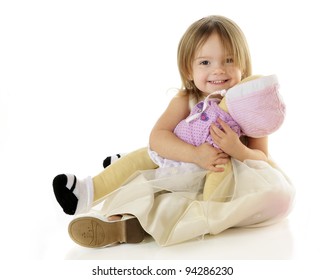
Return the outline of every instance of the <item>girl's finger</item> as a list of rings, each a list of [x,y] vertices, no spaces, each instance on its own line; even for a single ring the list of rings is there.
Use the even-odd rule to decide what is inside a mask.
[[[216,161],[216,165],[221,165],[226,164],[230,161],[229,160],[228,158],[221,158]]]
[[[218,172],[223,172],[224,170],[225,169],[221,166],[217,165],[213,166],[213,165],[208,168],[209,171]]]
[[[226,124],[228,123],[225,123],[222,119],[218,118],[217,121],[221,126],[226,133],[230,130],[232,129]],[[222,131],[221,129],[220,131]]]
[[[215,124],[212,123],[210,127],[210,134],[214,134],[214,135],[219,137],[221,138],[224,134],[224,132],[218,128]]]

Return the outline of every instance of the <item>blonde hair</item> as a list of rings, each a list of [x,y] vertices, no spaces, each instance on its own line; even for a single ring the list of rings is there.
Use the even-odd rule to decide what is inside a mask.
[[[245,36],[237,24],[226,17],[213,15],[208,17],[203,18],[193,23],[187,30],[181,39],[178,46],[178,52],[177,56],[178,60],[178,66],[182,82],[182,87],[180,93],[189,95],[197,100],[201,97],[201,92],[190,78],[192,74],[192,64],[198,49],[207,41],[211,34],[216,33],[219,35],[222,42],[227,53],[231,54],[233,57],[235,65],[239,67],[242,73],[242,80],[252,74],[252,70],[250,54],[247,42]]]

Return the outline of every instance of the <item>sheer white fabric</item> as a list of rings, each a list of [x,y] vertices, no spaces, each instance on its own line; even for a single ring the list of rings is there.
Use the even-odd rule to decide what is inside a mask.
[[[294,189],[286,175],[280,170],[263,161],[255,161],[251,160],[242,162],[232,159],[233,172],[220,183],[209,201],[203,201],[202,192],[206,171],[202,170],[190,171],[186,168],[178,167],[159,169],[138,172],[121,188],[108,195],[100,212],[105,216],[127,213],[136,216],[145,230],[162,246],[170,245],[182,242],[207,234],[217,234],[231,227],[256,226],[261,226],[273,223],[287,215],[291,208],[294,197]]]

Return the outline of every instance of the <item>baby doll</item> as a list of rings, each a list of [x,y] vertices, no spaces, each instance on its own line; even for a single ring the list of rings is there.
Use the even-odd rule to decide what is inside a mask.
[[[239,136],[243,135],[255,138],[267,136],[277,130],[283,122],[285,115],[285,105],[278,91],[279,85],[275,75],[269,76],[252,76],[245,79],[242,82],[226,91],[216,92],[211,94],[193,107],[188,118],[180,122],[176,127],[174,132],[179,138],[188,143],[197,146],[207,142],[219,149],[210,136],[210,124],[215,123],[220,129],[221,127],[217,121],[218,117],[228,124]],[[232,168],[231,161],[224,165],[223,164],[224,172],[208,172],[203,191],[203,199],[207,201],[213,193],[216,187],[227,175],[231,173]],[[182,165],[186,168],[192,169],[199,168],[193,164],[178,162],[160,157],[157,153],[149,149],[149,154],[152,160],[160,167],[173,167]],[[227,194],[223,194],[220,198],[221,201],[227,201]],[[212,97],[217,94],[223,95],[222,99]]]
[[[279,85],[275,75],[269,76],[252,76],[245,79],[242,82],[226,91],[216,92],[211,94],[193,107],[188,118],[180,122],[175,129],[174,132],[179,138],[188,143],[197,146],[207,142],[218,148],[210,136],[210,124],[215,123],[220,129],[221,127],[217,121],[218,117],[228,124],[239,136],[244,135],[255,138],[267,136],[277,130],[283,122],[285,115],[285,106],[281,97],[278,91]],[[208,172],[203,192],[203,199],[208,200],[217,185],[231,172],[232,167],[230,162],[224,165],[224,172]],[[166,159],[161,158],[157,153],[149,150],[152,160],[161,167],[177,166],[185,163],[179,163]],[[220,94],[225,96],[221,99],[211,97],[216,94]],[[221,200],[227,200],[226,194],[224,197],[220,197]]]

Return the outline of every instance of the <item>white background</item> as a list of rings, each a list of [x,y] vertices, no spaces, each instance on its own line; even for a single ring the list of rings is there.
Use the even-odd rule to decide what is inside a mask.
[[[322,38],[325,21],[320,1],[206,1],[147,1],[143,0],[105,1],[34,1],[0,1],[0,160],[2,253],[13,267],[23,259],[45,260],[45,267],[54,260],[73,259],[246,259],[289,259],[311,265],[319,259],[317,253],[324,250],[324,231],[321,227],[324,223],[324,173],[321,161],[324,155],[323,135],[324,101],[323,73],[325,44]],[[298,191],[295,208],[287,220],[273,227],[248,232],[231,230],[217,237],[169,248],[160,248],[151,240],[137,247],[126,245],[97,251],[81,248],[70,241],[66,229],[71,217],[65,216],[55,201],[51,185],[54,175],[64,172],[75,173],[79,178],[100,173],[102,161],[107,155],[118,152],[127,152],[146,145],[151,128],[166,106],[180,84],[176,61],[176,52],[179,39],[191,23],[209,14],[221,14],[234,20],[243,30],[250,45],[254,74],[277,74],[281,84],[281,91],[287,106],[287,118],[280,130],[270,137],[270,150],[273,157],[292,180]]]

